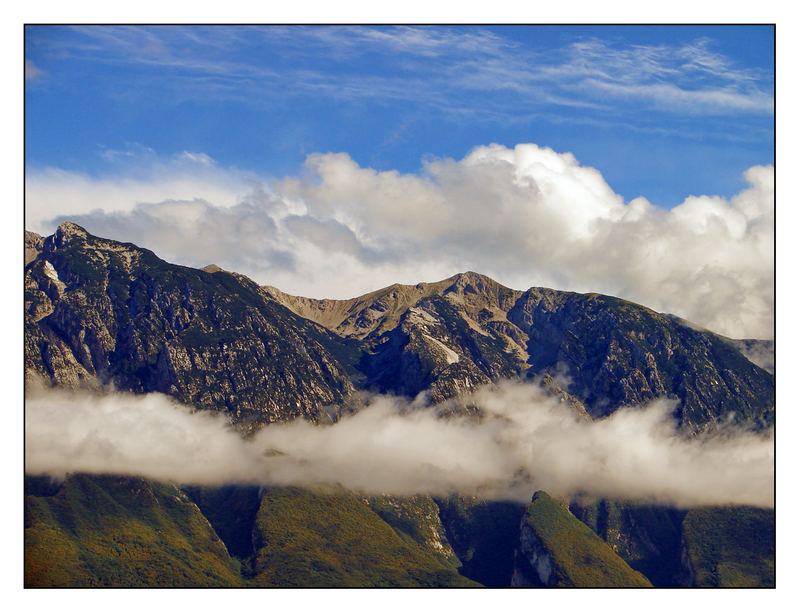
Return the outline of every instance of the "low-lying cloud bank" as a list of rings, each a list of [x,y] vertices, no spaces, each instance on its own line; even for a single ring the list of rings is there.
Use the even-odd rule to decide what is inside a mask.
[[[28,173],[26,191],[28,229],[49,234],[61,220],[77,222],[94,234],[147,246],[169,261],[199,267],[213,263],[293,294],[322,298],[350,298],[397,282],[410,284],[439,280],[466,270],[476,270],[518,290],[537,285],[559,289],[614,294],[687,319],[733,338],[772,338],[774,317],[774,180],[772,167],[752,167],[743,174],[748,187],[729,200],[715,196],[688,196],[682,204],[667,211],[640,197],[626,203],[594,168],[583,166],[573,156],[529,143],[510,148],[494,145],[477,147],[461,160],[442,159],[426,162],[418,175],[362,168],[345,153],[311,154],[300,176],[262,183],[250,181],[196,153],[154,165],[150,175],[140,169],[135,181],[125,176],[96,180],[53,171]]]
[[[645,407],[621,409],[604,421],[583,422],[570,409],[531,384],[509,382],[480,389],[468,399],[486,414],[481,421],[465,418],[439,419],[434,408],[418,408],[394,397],[374,396],[368,407],[329,426],[315,426],[304,421],[268,426],[246,441],[236,434],[219,414],[192,412],[165,396],[154,394],[139,396],[117,393],[101,396],[55,391],[31,393],[26,402],[26,472],[60,477],[69,472],[133,474],[186,484],[335,484],[363,492],[405,495],[416,493],[446,494],[452,492],[524,501],[539,488],[561,497],[579,493],[681,505],[742,504],[772,507],[774,496],[774,437],[734,431],[712,438],[687,440],[678,435],[670,419],[671,402],[659,400]]]

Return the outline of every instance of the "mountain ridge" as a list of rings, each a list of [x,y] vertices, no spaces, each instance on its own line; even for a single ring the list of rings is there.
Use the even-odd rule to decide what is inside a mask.
[[[353,385],[332,353],[346,351],[346,343],[328,331],[296,316],[276,302],[266,300],[257,285],[246,277],[224,272],[210,273],[165,262],[146,249],[93,236],[75,224],[63,223],[53,236],[43,239],[39,253],[25,268],[26,378],[38,378],[55,385],[100,389],[107,385],[138,393],[152,391],[165,393],[195,407],[224,410],[238,423],[275,421],[290,416],[326,419],[326,407],[341,402],[353,393]]]
[[[432,401],[441,401],[503,376],[548,376],[548,385],[557,393],[568,393],[572,402],[594,417],[601,417],[621,406],[640,404],[661,396],[675,396],[682,401],[675,417],[694,432],[731,415],[736,420],[763,427],[772,423],[769,378],[761,374],[763,364],[769,369],[770,343],[730,339],[701,328],[674,315],[660,313],[629,301],[593,292],[581,293],[534,287],[523,291],[510,289],[481,274],[469,271],[432,284],[394,285],[348,300],[322,301],[291,296],[268,286],[265,290],[292,310],[325,326],[341,336],[363,340],[380,356],[374,362],[401,365],[386,372],[376,368],[375,380],[379,390],[413,396],[430,387]],[[446,320],[447,305],[455,308],[465,326],[459,339],[443,331],[433,336],[430,329]],[[754,387],[759,395],[747,401],[762,408],[736,415],[736,397]],[[462,359],[457,379],[465,383],[439,384],[440,375]],[[555,376],[562,375],[565,365],[573,384],[554,387]],[[469,351],[487,338],[499,342],[502,346]],[[592,348],[598,356],[592,361],[587,358],[587,339],[599,339]],[[732,368],[710,367],[721,359],[733,366],[737,354],[745,357]],[[417,364],[427,357],[436,363],[426,371]],[[417,369],[414,378],[423,384],[402,380]],[[750,359],[757,351],[761,360]],[[443,297],[447,304],[435,302]]]
[[[109,383],[134,392],[161,391],[197,407],[226,411],[236,423],[258,425],[302,416],[317,421],[338,418],[327,407],[355,402],[356,389],[414,397],[425,391],[433,405],[504,378],[533,377],[569,400],[579,413],[601,418],[622,406],[641,404],[662,396],[677,398],[676,420],[690,432],[699,432],[731,420],[763,429],[774,421],[774,381],[771,375],[744,357],[735,342],[626,300],[595,293],[582,294],[535,287],[522,291],[511,289],[471,270],[434,283],[396,284],[347,300],[318,300],[293,296],[211,265],[204,270],[167,263],[145,248],[93,236],[76,224],[65,221],[51,237],[25,234],[26,372],[54,384],[98,389]]]

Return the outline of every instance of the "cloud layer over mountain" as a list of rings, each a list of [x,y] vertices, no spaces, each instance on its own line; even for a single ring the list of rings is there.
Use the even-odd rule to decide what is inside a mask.
[[[731,199],[693,194],[673,210],[660,209],[641,197],[628,202],[614,192],[597,170],[582,165],[571,154],[523,143],[512,149],[498,145],[477,147],[461,160],[441,159],[426,161],[420,174],[381,172],[361,167],[345,153],[311,154],[301,175],[270,182],[250,182],[234,170],[217,168],[208,156],[182,155],[135,180],[95,180],[66,173],[29,172],[27,185],[28,229],[49,234],[56,223],[68,219],[86,227],[91,233],[147,246],[165,259],[197,267],[212,263],[291,293],[313,297],[348,298],[391,284],[438,280],[471,268],[518,290],[537,285],[577,291],[593,291],[622,296],[660,311],[672,313],[731,337],[772,338],[774,317],[774,180],[772,167],[752,167],[743,175],[749,186]],[[167,179],[172,168],[181,168],[181,183]]]
[[[367,408],[330,426],[316,426],[303,421],[268,426],[246,441],[229,429],[220,414],[192,413],[165,396],[112,394],[101,397],[58,391],[33,390],[26,408],[26,469],[30,474],[47,473],[56,476],[78,471],[133,474],[181,483],[334,484],[365,492],[397,494],[462,492],[493,498],[527,500],[533,490],[543,489],[559,497],[578,493],[686,505],[734,503],[772,507],[774,495],[774,437],[731,431],[713,438],[682,439],[669,417],[672,404],[659,400],[645,407],[622,409],[602,421],[585,422],[536,385],[508,382],[479,389],[469,400],[486,414],[480,422],[466,418],[439,419],[435,408],[423,408],[390,397],[374,396]]]

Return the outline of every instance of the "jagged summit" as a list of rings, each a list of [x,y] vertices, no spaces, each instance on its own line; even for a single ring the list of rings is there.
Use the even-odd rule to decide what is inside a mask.
[[[771,377],[724,339],[712,333],[622,299],[595,293],[582,294],[535,287],[523,291],[511,289],[484,275],[469,270],[437,282],[412,285],[395,284],[350,300],[318,300],[291,296],[271,287],[262,290],[297,314],[325,326],[344,338],[360,340],[374,356],[367,360],[367,378],[380,390],[411,396],[428,389],[432,401],[443,400],[492,381],[521,374],[544,376],[549,388],[575,407],[578,413],[600,418],[622,406],[642,404],[664,395],[681,400],[676,416],[687,429],[697,431],[712,426],[726,415],[759,426],[772,423],[774,407]],[[553,377],[563,370],[570,376],[568,385]]]
[[[85,239],[91,235],[82,227],[76,224],[67,221],[60,224],[53,236],[53,240],[60,246],[63,246],[77,239]]]
[[[76,235],[87,236],[89,233],[81,226],[72,222],[66,221],[58,225],[57,233],[64,235]]]
[[[495,280],[483,274],[472,271],[467,271],[465,272],[458,273],[446,279],[458,285],[464,285],[473,284],[479,286],[484,284],[493,285],[499,284]]]

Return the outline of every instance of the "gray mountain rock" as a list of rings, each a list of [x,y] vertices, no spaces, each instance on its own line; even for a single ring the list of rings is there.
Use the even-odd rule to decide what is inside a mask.
[[[735,423],[764,429],[774,422],[774,376],[745,357],[734,342],[679,320],[614,297],[534,288],[514,291],[478,273],[466,272],[433,284],[394,285],[351,300],[318,300],[295,297],[210,265],[204,271],[166,263],[144,248],[92,236],[75,224],[65,223],[49,238],[26,233],[25,244],[29,260],[25,270],[26,374],[54,385],[95,388],[109,385],[135,392],[160,391],[200,408],[225,410],[236,423],[255,425],[302,416],[319,422],[337,418],[339,409],[328,410],[352,399],[355,388],[414,397],[424,392],[430,404],[456,398],[485,384],[514,377],[533,377],[584,417],[601,418],[626,405],[636,405],[664,396],[677,400],[676,418],[688,434]]]
[[[553,392],[564,396],[578,412],[598,419],[623,406],[639,405],[663,396],[677,400],[675,417],[688,434],[732,424],[744,424],[759,429],[774,424],[774,377],[739,351],[747,346],[699,328],[674,316],[660,314],[634,303],[608,296],[532,288],[523,292],[505,287],[482,275],[468,271],[440,282],[410,286],[394,285],[352,300],[324,301],[292,297],[270,288],[264,290],[300,315],[327,326],[342,337],[361,340],[366,352],[360,366],[366,378],[366,387],[412,397],[426,390],[432,403],[451,398],[488,382],[516,376],[538,377]]]
[[[344,369],[350,345],[320,326],[300,318],[264,294],[257,285],[245,277],[223,272],[211,273],[166,263],[144,248],[92,236],[75,224],[63,223],[54,235],[43,240],[35,258],[25,268],[26,376],[58,386],[100,388],[111,385],[122,391],[167,393],[197,408],[222,410],[243,427],[302,416],[317,421],[330,419],[326,406],[340,404],[352,394],[353,386]]]

